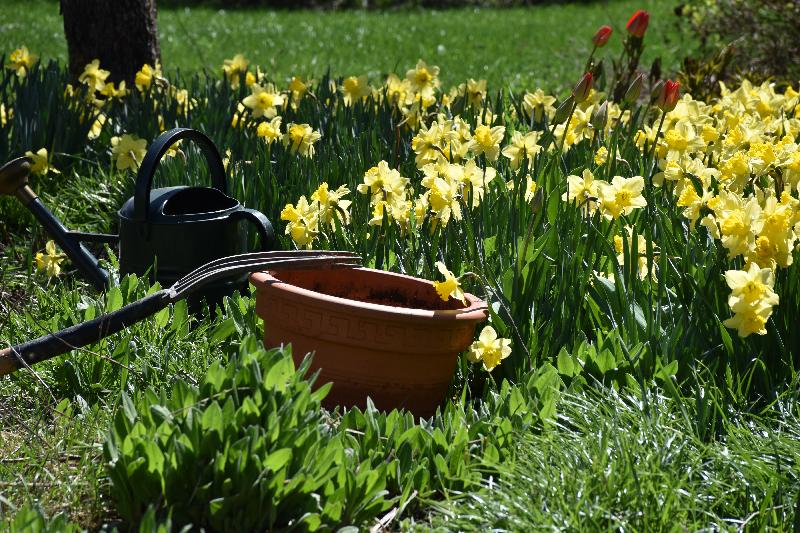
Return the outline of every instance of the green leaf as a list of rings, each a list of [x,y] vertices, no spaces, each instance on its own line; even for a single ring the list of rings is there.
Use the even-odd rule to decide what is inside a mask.
[[[723,345],[729,357],[733,357],[734,353],[733,344],[732,339],[727,329],[721,321],[717,317],[717,323]]]
[[[672,377],[677,375],[678,370],[679,366],[677,360],[673,360],[667,365],[662,367],[656,372],[655,377],[661,380],[668,380]]]
[[[282,448],[273,452],[266,457],[263,462],[263,467],[275,472],[285,467],[292,457],[292,448]]]
[[[204,431],[217,431],[221,437],[222,436],[224,427],[222,410],[218,402],[214,400],[204,412],[201,419],[201,426]]]
[[[111,312],[115,311],[119,309],[123,306],[123,297],[120,289],[117,285],[107,292],[106,299],[105,312]]]
[[[170,329],[178,334],[179,337],[184,337],[188,335],[189,326],[188,305],[186,300],[181,300],[173,305],[173,317]]]
[[[568,377],[572,377],[576,375],[580,372],[580,367],[577,363],[572,355],[568,353],[563,346],[557,357],[557,367],[560,374]]]

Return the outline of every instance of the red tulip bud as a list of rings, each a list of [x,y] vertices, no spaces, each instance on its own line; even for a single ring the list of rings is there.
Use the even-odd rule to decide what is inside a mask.
[[[575,87],[572,94],[573,94],[576,103],[581,103],[587,99],[592,89],[593,83],[593,76],[591,72],[586,72],[583,76],[579,82]]]
[[[637,10],[631,17],[626,25],[627,32],[634,37],[641,39],[644,35],[648,26],[650,14],[647,11]]]
[[[595,34],[592,39],[594,46],[599,48],[604,46],[608,41],[612,34],[612,29],[609,25],[604,25],[599,28]]]
[[[665,80],[662,88],[656,99],[656,104],[662,111],[667,112],[671,111],[676,107],[680,94],[680,83],[669,80]]]

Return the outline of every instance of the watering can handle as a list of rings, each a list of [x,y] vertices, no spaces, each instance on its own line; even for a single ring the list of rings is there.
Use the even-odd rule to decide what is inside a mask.
[[[273,249],[275,239],[274,230],[268,218],[262,213],[252,209],[244,208],[231,214],[231,218],[236,219],[245,219],[254,224],[259,234],[261,251],[269,251]]]
[[[224,165],[217,149],[213,142],[204,134],[197,130],[189,128],[175,128],[160,135],[150,146],[143,160],[138,172],[134,197],[134,219],[146,222],[153,178],[157,167],[163,157],[172,145],[181,140],[186,139],[193,141],[199,146],[207,162],[213,187],[227,195],[227,188]]]

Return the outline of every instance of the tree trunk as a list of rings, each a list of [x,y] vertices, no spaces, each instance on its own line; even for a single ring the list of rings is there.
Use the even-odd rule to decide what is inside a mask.
[[[59,0],[64,22],[64,29],[68,47],[69,69],[72,75],[76,77],[83,71],[86,65],[95,59],[99,59],[101,68],[110,71],[109,81],[118,82],[124,80],[130,84],[134,79],[137,71],[145,64],[153,65],[161,58],[157,31],[156,0]]]

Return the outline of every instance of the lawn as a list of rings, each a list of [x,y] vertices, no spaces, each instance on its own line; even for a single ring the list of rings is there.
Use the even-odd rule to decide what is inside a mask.
[[[222,10],[197,7],[182,9],[164,8],[159,11],[159,27],[164,68],[190,71],[205,68],[218,72],[223,60],[241,52],[274,79],[284,80],[292,76],[319,77],[329,69],[334,76],[367,75],[376,82],[422,58],[441,67],[444,87],[460,84],[469,78],[486,78],[496,89],[507,84],[515,88],[541,87],[553,91],[574,85],[590,48],[590,37],[599,26],[610,23],[616,32],[624,31],[624,22],[635,9],[648,9],[652,14],[652,30],[642,62],[647,65],[660,56],[666,72],[677,70],[688,51],[686,36],[679,32],[672,2],[653,0],[596,2],[500,10],[479,9],[427,10],[404,10],[381,12],[347,11],[342,12]],[[66,47],[57,2],[7,0],[0,16],[0,49],[9,51],[23,44],[44,57],[66,60]],[[608,46],[619,49],[619,39]]]
[[[441,411],[429,419],[367,407],[329,411],[291,360],[289,349],[261,345],[267,324],[256,316],[253,295],[235,295],[214,311],[192,314],[182,302],[99,342],[0,379],[0,530],[177,530],[188,524],[208,530],[335,530],[347,526],[394,530],[788,530],[800,525],[800,388],[800,267],[796,260],[800,231],[800,108],[796,91],[744,85],[705,105],[664,84],[653,103],[643,94],[613,103],[610,74],[568,92],[581,77],[596,27],[609,22],[616,33],[600,53],[608,73],[626,38],[631,51],[641,42],[626,36],[625,22],[636,7],[652,10],[642,62],[661,54],[667,77],[677,67],[685,40],[672,26],[672,2],[558,4],[532,9],[368,12],[275,12],[164,9],[160,14],[165,78],[112,98],[71,79],[63,67],[64,46],[55,2],[16,3],[0,15],[0,52],[24,44],[44,62],[0,73],[0,162],[45,148],[47,165],[31,177],[31,185],[57,216],[78,231],[117,232],[116,210],[130,195],[144,150],[163,130],[183,126],[201,128],[224,153],[229,192],[246,206],[264,212],[275,225],[279,248],[345,249],[360,254],[365,265],[441,282],[442,299],[459,298],[458,286],[488,301],[490,315],[458,365]],[[95,247],[115,282],[107,292],[94,291],[70,262],[45,246],[49,237],[15,198],[0,199],[0,349],[110,312],[155,290],[147,279],[120,276],[115,250]],[[185,142],[157,175],[159,185],[206,183],[199,153]],[[221,63],[241,51],[267,74],[251,87],[243,74],[223,75]],[[471,85],[448,91],[467,78],[488,78],[488,92]],[[287,83],[294,74],[315,77],[305,91]],[[343,78],[368,73],[370,86]],[[250,95],[263,90],[273,107]]]

